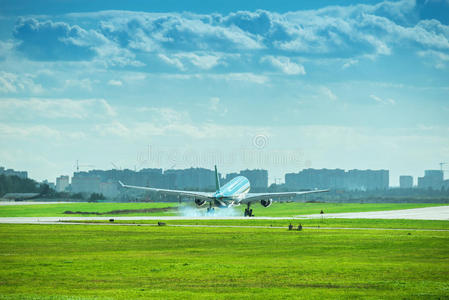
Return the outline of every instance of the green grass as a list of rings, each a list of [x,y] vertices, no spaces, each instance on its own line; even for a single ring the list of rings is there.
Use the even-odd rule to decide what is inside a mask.
[[[294,202],[292,203],[274,203],[271,207],[265,208],[258,204],[253,205],[252,207],[256,216],[289,217],[297,215],[312,214],[318,214],[322,209],[326,213],[374,211],[391,210],[437,206],[444,204],[400,203],[379,203],[373,204],[369,203],[365,204],[355,203],[310,203]],[[179,205],[178,203],[65,203],[61,204],[22,205],[16,205],[0,206],[0,217],[51,217],[74,216],[93,216],[91,215],[66,215],[63,211],[103,212],[126,209],[139,209],[169,207],[175,207]],[[108,216],[140,216],[144,215],[151,216],[166,216],[177,215],[177,212],[160,212],[158,213],[142,213],[120,214],[108,214]],[[241,206],[236,208],[243,216],[243,211],[246,206]]]
[[[202,228],[115,226],[29,225],[0,225],[0,299],[129,299],[160,298],[221,299],[236,298],[240,299],[301,298],[307,299],[348,298],[399,299],[422,298],[428,299],[447,298],[449,291],[449,233],[428,231],[332,230],[305,230],[301,232],[277,229],[227,228]]]
[[[396,229],[416,229],[449,230],[449,221],[437,220],[424,220],[388,219],[325,219],[308,219],[274,220],[270,220],[252,219],[248,218],[243,220],[223,220],[219,219],[199,220],[160,220],[168,225],[201,225],[224,226],[248,226],[287,227],[290,223],[295,226],[300,225],[309,227],[326,228],[330,227],[337,228],[373,228]],[[123,224],[157,224],[158,220],[114,220],[114,223]],[[110,223],[109,220],[87,221],[81,222],[90,223]],[[78,224],[81,221],[73,221]]]
[[[162,203],[157,203],[72,203],[50,204],[22,205],[10,205],[0,206],[0,217],[46,217],[79,216],[87,216],[91,217],[96,215],[64,214],[65,211],[99,212],[102,213],[117,210],[128,210],[153,208],[174,207],[178,206],[178,203]],[[169,212],[165,213],[162,212],[154,214],[149,213],[115,214],[116,215],[130,216],[143,215],[157,215],[162,216],[175,215],[175,213]]]

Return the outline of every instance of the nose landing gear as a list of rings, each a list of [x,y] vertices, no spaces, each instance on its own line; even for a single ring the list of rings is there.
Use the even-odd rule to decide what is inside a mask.
[[[248,203],[247,205],[247,209],[246,207],[244,213],[245,218],[246,216],[250,217],[254,217],[253,211],[250,207],[250,203]]]

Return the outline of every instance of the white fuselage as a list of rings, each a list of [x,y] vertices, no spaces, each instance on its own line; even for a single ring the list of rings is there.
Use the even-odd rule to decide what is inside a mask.
[[[214,195],[216,201],[217,206],[222,206],[239,205],[240,200],[244,199],[246,194],[250,191],[250,182],[246,177],[242,176],[238,176],[233,179],[220,188]]]

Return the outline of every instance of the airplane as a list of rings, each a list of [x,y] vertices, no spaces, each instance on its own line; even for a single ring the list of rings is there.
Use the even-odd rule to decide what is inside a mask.
[[[204,192],[177,190],[153,188],[147,187],[127,185],[119,181],[119,183],[123,188],[136,189],[154,192],[162,194],[193,198],[197,207],[202,207],[209,205],[206,212],[213,213],[214,211],[214,207],[223,208],[228,208],[244,204],[248,205],[243,215],[250,217],[254,216],[252,209],[250,207],[252,203],[260,201],[260,204],[264,207],[269,207],[273,202],[273,198],[288,198],[292,199],[294,196],[315,193],[327,192],[330,190],[316,190],[292,192],[264,193],[249,193],[250,187],[250,182],[245,176],[237,176],[221,187],[217,167],[215,165],[215,174],[216,192]]]

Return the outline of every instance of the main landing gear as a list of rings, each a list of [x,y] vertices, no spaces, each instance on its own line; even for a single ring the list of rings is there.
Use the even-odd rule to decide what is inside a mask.
[[[246,216],[250,217],[254,217],[253,211],[250,207],[250,203],[248,203],[247,205],[247,209],[246,207],[244,213],[245,218]]]
[[[212,206],[212,205],[211,201],[210,204],[208,208],[207,209],[207,214],[213,215],[215,210]]]

